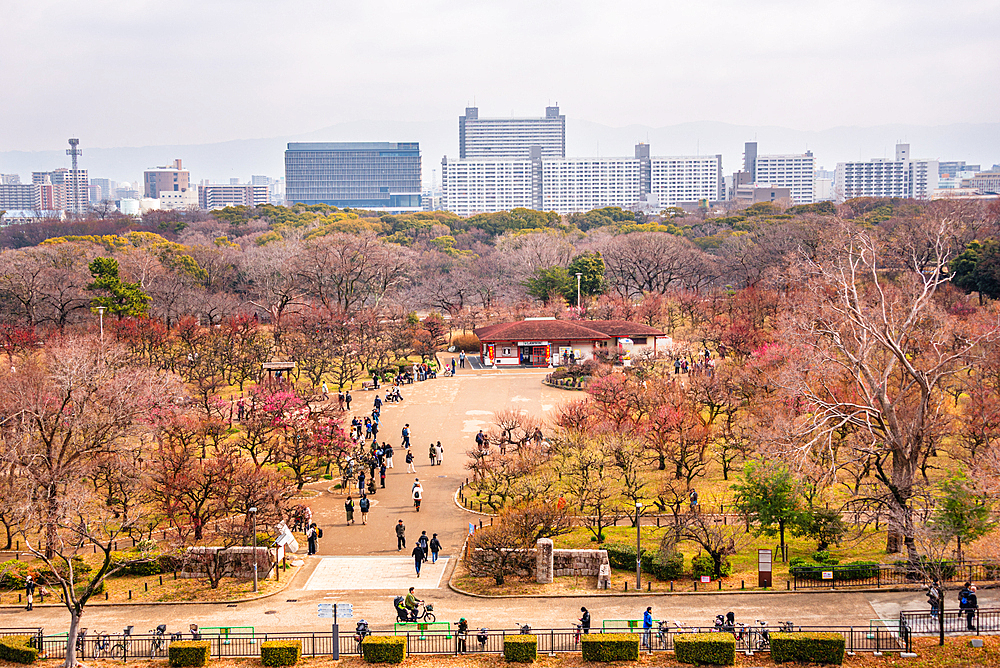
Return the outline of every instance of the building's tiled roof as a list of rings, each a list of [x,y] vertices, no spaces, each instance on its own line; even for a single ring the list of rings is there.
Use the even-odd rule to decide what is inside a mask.
[[[646,325],[619,320],[574,321],[544,319],[546,320],[527,320],[486,326],[473,330],[477,337],[483,342],[555,340],[599,340],[612,337],[651,336],[666,336],[662,332]]]

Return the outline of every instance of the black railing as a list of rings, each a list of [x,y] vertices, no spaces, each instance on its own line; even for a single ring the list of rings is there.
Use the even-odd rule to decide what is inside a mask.
[[[941,620],[944,620],[944,633],[949,634],[995,634],[1000,633],[1000,608],[978,608],[970,610],[945,610],[940,615],[932,614],[928,611],[901,611],[900,616],[901,624],[905,625],[911,635],[935,635],[940,633]]]
[[[504,637],[519,634],[518,630],[488,630],[484,636],[478,629],[471,629],[463,636],[454,630],[400,631],[373,631],[374,635],[399,635],[407,637],[408,654],[503,653]],[[219,658],[255,657],[260,655],[260,644],[267,640],[296,640],[301,642],[303,656],[330,656],[333,651],[333,632],[310,632],[306,633],[202,634],[201,639],[211,641],[211,656]],[[167,656],[171,635],[140,634],[125,636],[119,633],[105,637],[89,634],[78,645],[78,658],[82,660],[101,658],[121,658],[124,650],[126,660]],[[908,623],[901,619],[898,627],[895,621],[863,627],[844,627],[794,626],[792,631],[823,631],[843,634],[848,652],[900,651],[909,649]],[[534,629],[530,632],[536,637],[540,654],[573,652],[580,651],[582,636],[574,629]],[[713,627],[683,627],[660,631],[655,627],[647,633],[642,629],[621,630],[640,635],[640,649],[644,652],[673,651],[675,637],[680,634],[715,631]],[[770,634],[780,630],[776,627],[755,627],[738,627],[733,633],[738,653],[768,652]],[[66,633],[44,636],[40,646],[47,658],[60,659],[65,657],[66,637]],[[337,639],[340,655],[358,655],[360,651],[355,632],[343,629]],[[19,633],[34,636],[38,629],[23,629]],[[16,630],[0,629],[0,635],[10,635]],[[601,630],[593,630],[591,634],[600,634]],[[190,639],[190,634],[185,634],[184,639]]]
[[[931,579],[926,573],[932,569],[913,568],[905,564],[866,564],[808,567],[799,566],[790,568],[794,589],[857,587],[894,587],[910,585],[926,585]],[[940,565],[934,565],[933,572],[942,582],[991,581],[1000,580],[1000,563],[990,562],[966,562],[946,562]]]

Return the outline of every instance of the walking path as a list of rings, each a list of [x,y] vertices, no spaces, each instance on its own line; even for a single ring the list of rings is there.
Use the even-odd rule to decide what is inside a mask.
[[[329,631],[329,620],[316,617],[317,603],[352,602],[356,618],[364,617],[376,628],[390,628],[395,617],[391,600],[412,585],[419,596],[433,603],[439,620],[453,621],[466,616],[473,627],[510,628],[520,621],[538,628],[567,627],[578,618],[581,605],[589,607],[598,628],[602,619],[640,619],[646,606],[653,606],[655,618],[677,620],[689,625],[709,625],[716,614],[734,611],[741,622],[790,620],[803,625],[868,625],[870,619],[897,617],[900,609],[923,609],[926,603],[922,592],[836,592],[680,595],[667,594],[589,597],[486,599],[464,596],[448,589],[446,584],[468,531],[468,525],[481,517],[458,508],[452,500],[459,484],[467,478],[465,452],[473,447],[475,433],[488,427],[494,410],[514,407],[548,418],[562,402],[579,400],[578,394],[541,385],[547,370],[458,370],[458,375],[405,386],[403,403],[383,405],[380,439],[393,444],[395,468],[388,471],[386,486],[375,494],[367,525],[360,524],[360,512],[355,511],[356,525],[346,526],[343,493],[326,480],[308,486],[319,494],[310,501],[314,519],[324,530],[317,556],[306,558],[306,565],[278,595],[238,604],[94,605],[86,609],[83,625],[95,630],[115,632],[132,623],[138,634],[166,622],[169,631],[184,630],[190,622],[205,626],[251,626],[262,631]],[[18,607],[0,607],[0,627],[42,626],[52,633],[66,628],[69,615],[62,606],[44,605],[29,613]],[[443,549],[437,565],[425,564],[418,579],[409,553],[421,532],[438,533]],[[408,422],[417,466],[417,474],[407,474],[400,432]],[[359,416],[370,412],[375,392],[355,391],[352,407]],[[444,449],[443,466],[429,466],[428,445],[440,440]],[[414,510],[410,494],[414,478],[419,477],[425,493],[420,512]],[[399,518],[404,520],[408,548],[399,552],[393,530]],[[1000,605],[996,592],[980,590],[980,607]]]

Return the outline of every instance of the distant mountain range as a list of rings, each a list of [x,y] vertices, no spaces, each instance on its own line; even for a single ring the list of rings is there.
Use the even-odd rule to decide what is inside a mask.
[[[757,141],[759,154],[802,153],[809,149],[815,154],[817,167],[833,170],[838,161],[893,157],[896,141],[910,144],[912,157],[964,161],[988,169],[1000,160],[1000,123],[958,124],[935,126],[890,125],[870,127],[840,127],[819,131],[803,131],[771,126],[743,126],[714,122],[695,122],[656,128],[639,125],[615,127],[569,118],[567,122],[567,155],[571,157],[632,156],[636,142],[650,142],[652,155],[722,155],[726,175],[741,168],[744,141]],[[80,162],[92,178],[104,177],[120,181],[141,181],[143,170],[181,158],[195,181],[228,182],[231,177],[246,182],[252,174],[278,178],[284,175],[283,152],[288,141],[420,141],[425,187],[440,182],[440,162],[444,155],[457,159],[458,118],[451,121],[412,122],[360,121],[338,124],[298,136],[240,140],[209,144],[103,148],[88,147],[85,136],[81,138],[84,154]],[[29,180],[31,172],[70,166],[63,146],[57,150],[32,152],[18,151],[0,152],[0,173],[16,173]]]

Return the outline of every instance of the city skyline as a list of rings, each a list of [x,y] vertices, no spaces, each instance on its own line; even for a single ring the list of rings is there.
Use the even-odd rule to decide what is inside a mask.
[[[995,122],[1000,92],[985,82],[997,79],[1000,26],[999,2],[980,0],[942,8],[938,3],[846,2],[833,7],[777,1],[758,3],[715,2],[689,6],[672,3],[502,3],[300,3],[293,7],[254,2],[197,4],[184,0],[165,6],[104,1],[81,5],[58,0],[43,6],[2,0],[5,19],[0,31],[11,65],[0,69],[0,84],[10,102],[0,112],[0,152],[54,149],[72,135],[91,147],[199,144],[306,134],[325,127],[364,120],[426,122],[452,118],[465,106],[478,106],[491,116],[535,116],[541,106],[560,104],[569,117],[616,128],[632,124],[657,128],[692,122],[768,125],[813,132],[838,127],[898,124],[922,126]],[[404,140],[386,135],[372,141]]]

